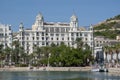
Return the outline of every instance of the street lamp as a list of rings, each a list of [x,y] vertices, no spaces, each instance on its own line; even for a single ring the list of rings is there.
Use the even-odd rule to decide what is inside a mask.
[[[49,53],[48,56],[48,62],[47,67],[49,67],[50,66],[49,61],[49,59],[51,55],[51,53]]]

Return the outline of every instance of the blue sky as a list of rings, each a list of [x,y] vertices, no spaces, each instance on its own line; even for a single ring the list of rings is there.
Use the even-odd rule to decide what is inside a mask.
[[[120,14],[120,0],[0,0],[0,23],[5,24],[11,24],[14,31],[17,31],[19,27],[20,22],[23,22],[26,29],[27,28],[31,28],[31,27],[35,20],[37,14],[40,12],[43,14],[44,18],[45,21],[50,22],[69,22],[71,17],[73,13],[78,17],[79,21],[79,26],[89,26],[91,24],[96,24],[100,22],[105,20],[106,19],[117,15]]]

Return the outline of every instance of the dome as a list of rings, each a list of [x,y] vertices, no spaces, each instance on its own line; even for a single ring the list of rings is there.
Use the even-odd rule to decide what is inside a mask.
[[[71,17],[71,21],[78,21],[78,20],[77,16],[73,14]]]
[[[25,27],[24,26],[22,22],[21,22],[19,26],[21,28]]]
[[[43,20],[43,17],[41,13],[40,13],[36,16],[36,20]]]

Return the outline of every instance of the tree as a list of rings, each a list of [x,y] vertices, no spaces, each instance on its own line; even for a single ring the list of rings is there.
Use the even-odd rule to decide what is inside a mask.
[[[12,49],[10,47],[6,46],[5,50],[4,48],[5,59],[6,65],[11,65],[11,59],[12,51],[11,53]]]
[[[77,38],[75,42],[76,42],[78,50],[79,48],[80,50],[83,46],[83,43],[82,38]]]
[[[115,51],[117,55],[117,59],[116,60],[118,64],[119,61],[119,57],[118,59],[119,56],[118,55],[120,52],[120,44],[116,44],[115,47]]]
[[[20,46],[19,41],[14,41],[12,45],[13,45],[13,50],[12,61],[16,64],[20,63],[19,62],[19,48]]]
[[[109,46],[105,46],[103,47],[105,54],[105,61],[108,62],[107,55],[108,57],[109,51]]]
[[[19,64],[23,64],[24,66],[26,64],[27,66],[28,61],[27,60],[28,56],[27,52],[26,54],[24,48],[20,46],[19,49],[18,58],[19,56]]]
[[[2,68],[3,66],[3,61],[5,57],[5,55],[3,51],[3,46],[4,48],[3,44],[0,44],[0,60],[1,64],[0,62]]]
[[[55,47],[57,46],[53,43],[51,43],[51,47]]]
[[[111,62],[112,64],[113,56],[113,50],[114,52],[113,47],[109,47],[109,53],[111,56]]]

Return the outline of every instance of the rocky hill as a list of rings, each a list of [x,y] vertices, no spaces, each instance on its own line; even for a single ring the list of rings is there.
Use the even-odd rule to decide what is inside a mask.
[[[94,35],[97,36],[103,36],[110,39],[115,39],[117,35],[120,35],[120,15],[118,15],[112,18],[110,18],[106,20],[105,21],[98,24],[94,26]]]

